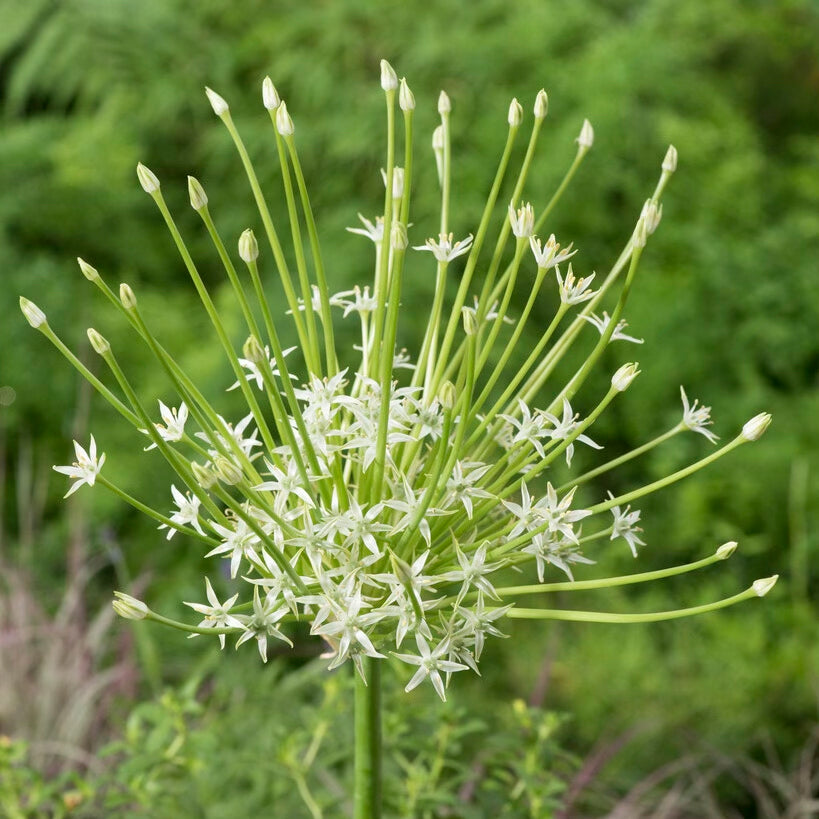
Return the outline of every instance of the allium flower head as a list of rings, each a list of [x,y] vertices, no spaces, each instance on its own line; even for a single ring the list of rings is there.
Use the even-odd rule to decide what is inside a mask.
[[[351,288],[331,291],[333,281],[347,281],[344,251],[323,252],[321,240],[347,241],[320,233],[306,188],[312,164],[300,158],[293,120],[270,79],[264,79],[262,101],[281,152],[283,191],[263,191],[224,99],[208,88],[207,97],[235,144],[273,252],[265,252],[248,229],[238,240],[241,273],[227,257],[209,214],[232,205],[190,178],[190,201],[218,249],[236,302],[228,324],[193,263],[155,175],[140,163],[137,178],[158,207],[182,256],[232,375],[223,385],[244,403],[237,417],[224,418],[155,337],[131,287],[123,284],[115,308],[168,376],[176,394],[153,420],[116,359],[117,351],[93,331],[92,342],[111,372],[106,381],[96,376],[60,341],[37,306],[22,298],[20,307],[29,323],[56,345],[129,424],[150,439],[151,458],[162,457],[175,472],[167,506],[155,511],[99,475],[105,460],[92,435],[88,451],[75,442],[75,463],[54,468],[74,480],[68,494],[97,481],[155,519],[167,540],[191,539],[213,565],[205,582],[206,602],[185,603],[203,618],[198,624],[175,624],[189,633],[215,635],[221,644],[254,642],[265,661],[272,641],[289,644],[290,623],[298,619],[327,644],[331,668],[350,662],[361,672],[392,656],[414,668],[407,691],[427,680],[442,699],[452,674],[478,666],[487,636],[502,636],[501,618],[627,619],[628,615],[524,608],[517,598],[534,592],[608,582],[574,579],[573,572],[586,571],[608,539],[624,539],[635,556],[642,532],[633,500],[666,487],[766,430],[771,416],[758,414],[733,441],[704,459],[614,497],[604,495],[606,472],[688,428],[714,441],[708,409],[684,400],[683,422],[629,453],[618,453],[585,472],[571,471],[576,446],[584,443],[583,462],[602,448],[589,434],[598,417],[634,382],[638,365],[618,362],[598,380],[588,377],[608,360],[608,342],[623,336],[623,311],[648,239],[660,218],[660,201],[677,154],[666,156],[659,185],[649,198],[633,235],[624,235],[612,267],[591,290],[595,274],[580,278],[559,268],[579,251],[537,238],[534,206],[497,203],[504,174],[515,173],[518,202],[548,103],[544,91],[537,96],[530,148],[520,168],[512,172],[503,161],[480,224],[467,225],[450,196],[454,157],[450,138],[451,100],[441,92],[433,141],[441,189],[441,219],[420,229],[438,234],[414,249],[431,253],[435,260],[407,253],[413,164],[395,165],[395,143],[386,151],[384,200],[370,203],[377,215],[348,230],[373,241],[371,275]],[[393,140],[396,103],[410,125],[416,99],[386,60],[380,75]],[[120,592],[114,608],[124,617],[174,622]],[[554,206],[594,140],[591,125],[584,121],[577,155],[551,202]],[[557,383],[556,367],[569,349],[584,347],[579,365],[567,383]],[[408,281],[435,282],[428,305],[407,289]],[[506,125],[512,141],[522,125],[522,108],[514,100]],[[81,261],[85,278],[112,298],[102,274]],[[337,343],[336,325],[351,323],[356,346]],[[214,588],[226,566],[232,591],[222,603]],[[293,230],[271,228],[272,212],[289,212]],[[283,298],[267,300],[267,279],[278,276]],[[427,316],[418,345],[407,353],[420,312]],[[521,568],[540,584],[512,586]],[[730,600],[767,593],[770,580]],[[468,254],[455,282],[448,262]],[[239,349],[233,344],[236,315],[244,322]],[[285,326],[297,340],[296,348],[282,348]],[[586,321],[597,327],[599,339],[579,331]],[[266,197],[282,197],[287,208],[269,208]],[[549,304],[558,304],[553,320],[540,320]],[[509,221],[492,236],[499,210]],[[295,247],[284,249],[277,236],[290,236]]]

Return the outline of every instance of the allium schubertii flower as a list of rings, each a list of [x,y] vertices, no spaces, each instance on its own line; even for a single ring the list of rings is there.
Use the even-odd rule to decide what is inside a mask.
[[[442,699],[453,673],[478,669],[486,636],[502,636],[504,618],[570,619],[603,622],[659,620],[707,611],[765,594],[777,578],[767,578],[728,599],[693,608],[643,614],[528,608],[518,604],[528,594],[636,583],[702,568],[732,555],[736,543],[723,544],[709,557],[664,571],[590,580],[573,579],[578,566],[593,563],[594,542],[621,541],[635,555],[643,544],[636,501],[689,475],[763,433],[771,416],[757,415],[729,443],[664,478],[616,496],[593,497],[586,484],[680,433],[694,430],[715,444],[709,412],[682,392],[683,416],[675,426],[649,442],[557,485],[549,467],[571,463],[577,447],[603,448],[589,433],[598,417],[639,375],[636,363],[623,363],[602,395],[591,395],[585,383],[612,341],[643,342],[624,334],[624,310],[647,242],[661,220],[660,200],[677,164],[676,150],[669,148],[657,183],[612,268],[603,276],[584,271],[582,252],[542,229],[594,142],[593,128],[584,120],[575,156],[553,198],[534,206],[522,198],[542,199],[527,177],[547,111],[546,93],[538,93],[525,158],[515,171],[509,160],[525,116],[516,99],[509,107],[506,141],[480,222],[465,228],[450,207],[452,103],[444,92],[438,100],[440,123],[431,139],[440,185],[440,224],[409,261],[410,202],[413,186],[413,93],[385,62],[381,80],[388,106],[383,208],[349,230],[373,244],[373,278],[352,290],[333,294],[325,259],[344,259],[344,251],[326,255],[321,248],[296,142],[297,127],[269,78],[262,89],[280,162],[295,268],[291,268],[264,194],[225,100],[208,88],[207,97],[237,147],[269,250],[263,252],[250,228],[238,240],[239,265],[220,237],[202,184],[189,176],[190,201],[215,245],[245,322],[247,341],[237,350],[162,195],[159,179],[140,163],[138,180],[159,208],[228,360],[247,408],[245,416],[228,421],[176,363],[126,283],[115,293],[95,268],[80,259],[82,273],[121,314],[167,375],[174,399],[143,404],[105,338],[89,328],[90,343],[110,368],[111,382],[96,378],[58,338],[40,309],[21,298],[23,312],[139,433],[140,445],[164,458],[176,473],[165,511],[152,510],[105,479],[93,436],[87,451],[75,442],[76,463],[54,468],[76,480],[68,492],[99,483],[154,518],[168,540],[176,535],[195,539],[213,562],[213,579],[227,560],[233,594],[222,603],[205,577],[206,602],[186,603],[201,619],[197,624],[172,621],[125,594],[117,593],[114,609],[125,618],[153,620],[237,645],[254,641],[265,660],[272,640],[288,643],[287,623],[302,619],[327,643],[331,669],[351,661],[365,678],[373,662],[392,657],[408,665],[407,691],[428,680]],[[435,289],[420,349],[409,355],[401,346],[401,309],[419,310],[404,294],[405,264],[428,265]],[[536,329],[534,345],[522,364],[517,350],[539,298],[557,304],[552,322]],[[586,357],[566,384],[554,383],[555,366],[575,344],[586,345]],[[354,350],[337,348],[333,329],[339,321],[355,322],[359,343]],[[538,584],[510,586],[510,568],[535,567]],[[396,101],[403,117],[403,166],[396,157]],[[299,348],[283,349],[281,327],[292,322]],[[265,288],[277,276],[284,300],[269,300]],[[519,316],[509,314],[514,295],[528,294]],[[506,214],[498,234],[491,235],[495,212]]]

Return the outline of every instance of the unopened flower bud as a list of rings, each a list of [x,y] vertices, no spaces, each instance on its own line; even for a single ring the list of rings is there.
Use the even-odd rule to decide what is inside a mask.
[[[446,92],[442,90],[439,95],[438,102],[438,111],[441,116],[443,116],[451,112],[451,102],[449,97]]]
[[[432,136],[432,148],[435,153],[443,152],[444,146],[444,133],[443,126],[439,125],[434,130]]]
[[[249,264],[257,259],[259,254],[259,247],[254,232],[250,229],[246,229],[239,238],[238,247],[239,256],[244,262]]]
[[[669,173],[674,173],[677,167],[678,155],[676,148],[670,144],[662,164],[662,171]]]
[[[276,127],[280,135],[285,137],[293,135],[294,131],[294,123],[288,112],[285,101],[281,101],[276,112]]]
[[[77,260],[82,273],[90,281],[96,281],[100,279],[99,273],[96,269],[79,257],[77,257]]]
[[[392,225],[390,237],[391,247],[395,250],[401,251],[406,249],[408,245],[408,238],[406,226],[402,223],[396,220]]]
[[[650,199],[645,202],[641,212],[641,217],[645,223],[647,234],[650,235],[654,233],[661,220],[662,214],[662,205],[658,205],[655,199]]]
[[[201,488],[208,490],[216,484],[217,480],[217,476],[213,469],[208,466],[202,465],[196,462],[191,462],[191,470],[196,481]]]
[[[778,575],[774,575],[766,578],[757,579],[752,585],[753,590],[759,597],[763,597],[771,590],[778,580]]]
[[[621,392],[625,391],[629,387],[640,371],[637,363],[627,363],[619,368],[612,377],[611,384],[613,388]]]
[[[382,59],[380,62],[381,78],[380,76],[381,86],[384,91],[394,91],[398,86],[398,79],[395,71],[387,60]]]
[[[35,329],[47,323],[47,319],[45,313],[31,301],[21,296],[19,300],[20,307],[28,323]]]
[[[413,111],[416,106],[415,98],[404,77],[400,80],[399,95],[399,106],[402,111]]]
[[[147,605],[142,601],[122,592],[116,591],[114,593],[115,599],[112,603],[113,608],[117,615],[125,619],[136,620],[142,620],[146,618],[149,612]]]
[[[764,434],[771,422],[772,416],[768,413],[764,412],[755,416],[745,423],[742,429],[741,436],[747,441],[756,441]]]
[[[256,364],[260,364],[266,360],[266,356],[265,352],[257,338],[251,335],[246,341],[243,346],[243,354],[244,358]]]
[[[93,328],[87,328],[87,334],[88,338],[94,350],[100,355],[104,355],[110,351],[110,344],[100,333]]]
[[[579,135],[576,140],[580,151],[585,153],[592,147],[594,140],[594,131],[592,126],[588,119],[584,119]]]
[[[723,560],[727,559],[733,555],[737,548],[738,544],[736,541],[730,541],[721,545],[716,551],[716,556],[719,560]]]
[[[120,300],[123,306],[127,309],[132,309],[136,307],[137,301],[135,294],[131,287],[126,283],[121,283],[119,291]]]
[[[223,456],[220,456],[215,459],[214,465],[217,476],[225,483],[231,485],[237,484],[242,480],[243,474],[241,468],[231,461]]]
[[[510,127],[517,127],[521,124],[523,117],[523,108],[516,98],[513,98],[509,106],[507,120]]]
[[[208,198],[206,193],[200,182],[192,176],[188,176],[188,189],[191,206],[195,211],[199,211],[206,207],[208,203]]]
[[[271,111],[277,109],[281,101],[280,97],[270,77],[266,76],[263,82],[263,103],[265,108]]]
[[[392,552],[390,552],[390,558],[395,576],[404,584],[408,585],[412,583],[415,577],[412,567],[406,562]]]
[[[643,248],[646,246],[648,233],[646,219],[641,213],[641,215],[637,222],[633,235],[633,246],[636,248]]]
[[[141,163],[138,163],[137,168],[137,173],[139,181],[144,191],[151,194],[158,190],[160,187],[160,183],[157,177],[151,170]]]
[[[435,158],[439,184],[443,184],[443,165],[444,143],[444,133],[443,126],[439,125],[434,130],[432,136],[432,146]]]
[[[205,88],[206,94],[215,114],[220,117],[229,110],[229,107],[227,101],[217,93],[207,87]]]
[[[456,402],[457,396],[455,386],[451,381],[447,380],[441,386],[439,392],[439,399],[444,410],[449,410],[453,408]]]
[[[472,336],[477,334],[478,330],[478,324],[475,309],[464,306],[461,310],[462,318],[465,332],[467,336]]]
[[[541,89],[537,94],[534,107],[534,114],[535,118],[541,120],[546,117],[548,110],[548,96],[545,90]]]
[[[404,168],[396,166],[393,168],[392,183],[392,199],[399,199],[403,197],[404,187],[404,181],[405,177]],[[385,170],[381,168],[381,173],[386,189],[387,183],[387,175]]]

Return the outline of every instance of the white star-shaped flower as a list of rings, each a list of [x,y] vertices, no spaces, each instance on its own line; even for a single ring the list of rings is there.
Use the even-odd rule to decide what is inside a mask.
[[[680,388],[683,405],[683,418],[682,422],[685,427],[690,430],[701,434],[711,442],[715,444],[719,437],[714,433],[706,428],[713,423],[710,417],[710,407],[702,406],[698,406],[698,399],[693,400],[693,404],[689,404],[687,396],[682,385]]]
[[[580,315],[584,320],[595,326],[601,335],[606,332],[611,321],[611,318],[608,313],[604,311],[601,318],[593,313],[586,315]],[[643,344],[645,339],[638,339],[625,334],[623,331],[627,326],[627,322],[623,319],[618,322],[609,340],[610,342],[618,340],[622,340],[638,344]]]
[[[590,291],[589,288],[596,274],[594,273],[587,277],[576,278],[570,262],[565,278],[561,276],[559,269],[555,267],[556,275],[558,281],[560,298],[563,303],[567,305],[573,305],[585,302],[593,298],[597,293],[597,291]]]
[[[558,419],[551,413],[543,412],[543,416],[555,427],[549,432],[552,438],[558,440],[566,440],[574,435],[575,429],[579,426],[578,415],[572,411],[569,401],[564,396],[562,418]],[[570,466],[574,451],[574,441],[581,442],[598,450],[603,448],[583,433],[574,438],[565,451],[567,466]]]
[[[186,405],[183,401],[178,408],[170,408],[161,401],[158,401],[161,417],[165,424],[154,424],[157,432],[164,441],[171,442],[176,442],[182,439],[185,433],[184,429],[188,416],[189,412]],[[148,451],[155,448],[157,445],[154,442],[144,449]],[[146,434],[147,430],[140,430]]]
[[[384,221],[382,216],[376,217],[375,224],[359,213],[358,216],[365,228],[347,227],[346,230],[351,233],[362,235],[368,238],[376,244],[380,244],[383,240],[384,228]]]
[[[447,263],[453,259],[466,253],[470,250],[472,244],[473,238],[471,234],[464,239],[454,242],[452,233],[449,234],[441,233],[437,242],[433,238],[429,238],[425,244],[420,246],[414,246],[412,249],[432,252],[436,259],[440,262]]]
[[[100,472],[106,457],[104,453],[97,457],[97,449],[95,440],[92,434],[88,452],[75,440],[74,445],[76,460],[71,466],[53,466],[54,470],[60,473],[76,479],[64,497],[70,496],[83,485],[93,486]]]
[[[180,525],[189,525],[201,534],[205,534],[199,522],[199,510],[201,503],[198,497],[194,496],[189,492],[184,494],[173,485],[171,485],[172,496],[178,509],[170,516],[170,520]],[[167,539],[169,540],[173,537],[177,530],[165,524],[161,524],[158,528],[168,528]]]
[[[556,240],[555,235],[551,234],[545,244],[542,244],[540,239],[534,236],[530,236],[530,246],[539,268],[547,270],[555,267],[570,258],[578,252],[577,250],[572,251],[573,243],[561,250],[561,246]]]
[[[611,508],[614,520],[610,540],[614,540],[621,537],[626,540],[634,557],[637,558],[637,546],[646,544],[639,538],[638,533],[643,530],[635,524],[640,520],[640,510],[631,511],[631,506],[626,506],[625,510],[621,510],[620,506],[615,506]],[[609,493],[610,498],[614,496]]]
[[[442,641],[432,652],[427,641],[421,634],[415,634],[419,656],[395,653],[396,657],[404,662],[420,666],[405,688],[406,693],[411,691],[421,683],[425,678],[429,678],[442,701],[446,701],[445,690],[441,672],[450,673],[467,669],[466,665],[445,659],[449,650],[448,640]]]
[[[252,616],[242,615],[236,616],[245,630],[237,641],[236,647],[251,639],[256,638],[260,655],[263,661],[267,663],[267,637],[272,636],[285,642],[292,647],[293,643],[280,631],[275,627],[276,623],[289,613],[286,607],[277,608],[266,600],[261,601],[258,586],[254,588],[253,611]]]
[[[238,598],[238,593],[221,604],[216,595],[208,578],[205,578],[207,600],[211,604],[207,606],[203,604],[187,602],[183,603],[198,613],[203,615],[205,619],[198,624],[198,628],[235,628],[244,629],[244,624],[237,618],[229,613]],[[220,646],[224,650],[225,642],[225,634],[218,634]],[[191,637],[199,636],[192,633]]]

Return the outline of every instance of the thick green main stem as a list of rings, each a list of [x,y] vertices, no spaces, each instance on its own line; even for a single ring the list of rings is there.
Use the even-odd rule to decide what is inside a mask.
[[[355,677],[355,733],[354,786],[354,819],[381,819],[381,760],[382,756],[381,719],[381,669],[379,660],[365,656],[363,660],[366,677],[366,684],[357,673]]]

